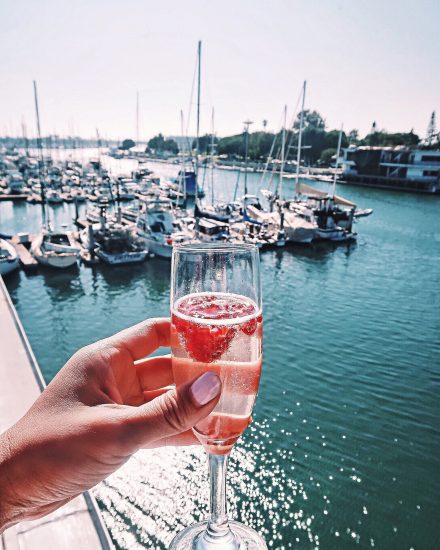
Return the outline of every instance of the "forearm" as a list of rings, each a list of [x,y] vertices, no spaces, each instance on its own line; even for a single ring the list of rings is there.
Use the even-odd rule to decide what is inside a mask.
[[[7,528],[21,521],[23,515],[18,504],[14,500],[14,481],[12,477],[12,463],[14,459],[14,453],[11,441],[11,434],[9,430],[0,435],[0,534]]]
[[[67,442],[52,432],[50,428],[50,421],[41,421],[37,418],[32,418],[32,425],[37,426],[45,425],[44,434],[39,429],[29,430],[27,415],[5,433],[0,435],[0,533],[6,529],[22,521],[40,518],[55,510],[83,491],[83,487],[68,487],[65,462],[68,458],[63,450]]]

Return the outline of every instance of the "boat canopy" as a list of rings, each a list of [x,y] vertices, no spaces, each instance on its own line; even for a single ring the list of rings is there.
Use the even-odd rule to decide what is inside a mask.
[[[298,189],[299,193],[313,198],[322,199],[328,197],[328,193],[324,191],[319,190],[303,183],[299,183]],[[355,208],[356,204],[342,197],[335,195],[334,198],[334,202],[341,205],[350,207]]]
[[[224,233],[228,233],[229,228],[228,224],[217,221],[212,219],[198,218],[197,221],[197,229],[202,233],[209,235],[218,235]]]
[[[205,218],[214,220],[220,222],[224,223],[228,223],[230,217],[226,216],[222,216],[213,212],[205,211],[200,208],[198,202],[195,203],[194,212],[194,216],[197,218]]]

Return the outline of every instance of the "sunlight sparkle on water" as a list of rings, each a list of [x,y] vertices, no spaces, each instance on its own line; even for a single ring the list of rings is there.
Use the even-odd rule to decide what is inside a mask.
[[[141,451],[122,468],[95,489],[95,494],[104,512],[104,517],[114,540],[120,548],[166,547],[176,533],[191,523],[205,519],[208,509],[208,484],[205,452],[196,446],[188,449],[174,448]],[[313,529],[314,516],[305,514],[301,503],[308,499],[303,483],[295,481],[286,471],[286,462],[294,461],[287,451],[282,449],[275,453],[266,450],[264,443],[269,437],[268,423],[254,423],[250,430],[253,436],[244,443],[239,443],[234,450],[230,460],[228,480],[228,500],[230,516],[238,519],[258,530],[271,548],[292,547],[293,539],[285,536],[287,532],[295,533],[299,540],[318,546],[319,540]],[[276,454],[280,455],[282,462],[277,458]]]

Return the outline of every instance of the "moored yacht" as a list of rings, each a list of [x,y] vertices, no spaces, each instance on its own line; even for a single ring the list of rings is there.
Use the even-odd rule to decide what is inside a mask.
[[[183,221],[177,218],[170,199],[162,199],[145,200],[141,201],[140,209],[136,224],[136,229],[138,236],[144,240],[150,252],[157,256],[165,258],[171,258],[173,245],[179,243],[188,242],[192,240],[191,234],[186,227],[183,226]]]
[[[143,240],[138,237],[132,227],[126,226],[112,222],[105,222],[104,226],[102,223],[94,224],[89,228],[82,230],[80,234],[81,241],[85,248],[94,253],[105,263],[109,265],[122,265],[138,263],[145,261],[148,255],[149,251]]]
[[[283,223],[281,225],[281,217],[280,212],[276,210],[268,212],[258,208],[254,205],[249,205],[246,210],[250,218],[259,222],[268,224],[274,228],[284,229],[286,242],[306,244],[311,243],[316,236],[317,228],[316,222],[311,218],[291,210],[286,210],[282,204]]]

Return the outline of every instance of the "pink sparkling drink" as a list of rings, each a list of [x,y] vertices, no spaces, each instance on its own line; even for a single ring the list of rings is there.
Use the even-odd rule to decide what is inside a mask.
[[[179,386],[196,378],[207,371],[214,372],[221,379],[222,385],[221,399],[212,413],[194,427],[194,433],[210,454],[227,454],[250,422],[250,416],[258,389],[262,363],[262,318],[261,311],[253,301],[243,296],[230,293],[204,292],[185,296],[176,301],[172,313],[172,363],[175,382]]]

